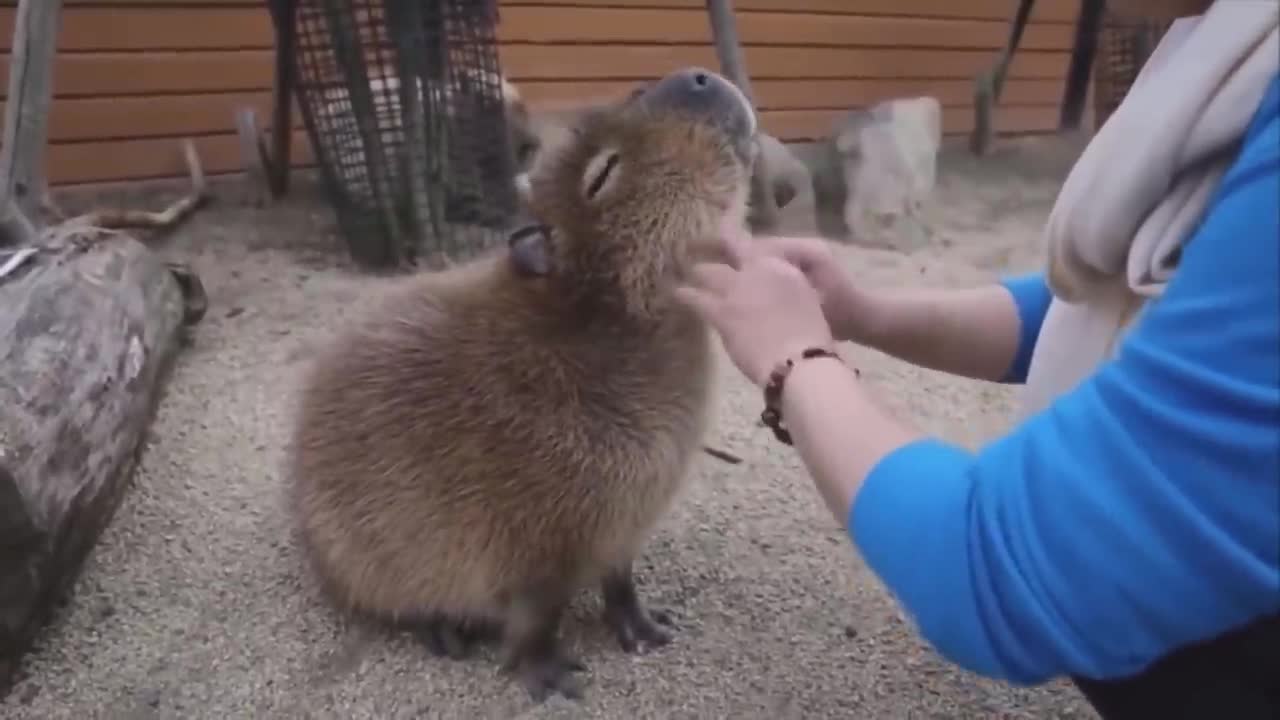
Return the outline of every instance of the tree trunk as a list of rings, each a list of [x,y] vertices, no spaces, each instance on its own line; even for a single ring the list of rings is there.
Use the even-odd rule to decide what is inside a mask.
[[[741,90],[754,107],[758,107],[749,78],[736,27],[733,9],[729,0],[707,0],[707,7],[719,65],[722,73]],[[761,151],[757,156],[750,188],[750,222],[753,232],[770,232],[777,227],[779,210],[768,160]]]
[[[86,555],[110,520],[127,487],[169,367],[179,347],[182,325],[197,321],[203,293],[195,276],[179,266],[171,266],[128,234],[84,228],[61,232],[55,227],[27,262],[0,274],[0,696],[11,686],[20,660],[55,604],[67,594]]]
[[[20,0],[14,14],[7,99],[4,116],[3,137],[0,141],[0,246],[26,244],[33,240],[37,228],[31,220],[38,218],[47,193],[44,165],[47,136],[47,122],[52,97],[53,69],[62,0]]]

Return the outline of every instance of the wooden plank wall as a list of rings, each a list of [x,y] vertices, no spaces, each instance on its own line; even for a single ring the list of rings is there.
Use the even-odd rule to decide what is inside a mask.
[[[64,0],[48,158],[51,181],[64,184],[176,176],[182,173],[179,139],[193,135],[209,173],[233,172],[241,169],[232,116],[237,106],[253,105],[264,123],[269,120],[273,34],[264,0]],[[944,104],[946,133],[968,132],[972,123],[972,81],[1003,45],[1017,0],[736,0],[737,24],[768,131],[790,141],[827,136],[835,119],[847,109],[889,97],[930,93]],[[716,68],[704,0],[502,0],[500,33],[503,68],[536,107],[622,93],[637,82],[690,63]],[[1001,131],[1046,131],[1054,129],[1079,0],[1040,0],[1007,84],[998,120]],[[15,0],[0,0],[0,78],[7,78]],[[302,165],[312,161],[298,119],[294,155]]]

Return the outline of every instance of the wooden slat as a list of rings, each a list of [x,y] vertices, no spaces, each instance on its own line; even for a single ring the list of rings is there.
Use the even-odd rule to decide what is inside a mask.
[[[239,7],[265,7],[265,0],[63,0],[63,7],[88,7],[119,6],[126,5],[130,6],[169,7],[222,7],[226,6]],[[18,0],[0,0],[0,6],[15,6]]]
[[[778,11],[803,13],[898,15],[985,19],[1011,19],[1016,11],[1018,0],[734,0],[735,12],[756,11]],[[705,8],[705,0],[499,0],[504,20],[507,8],[530,5],[547,5],[581,7],[630,7]],[[1038,0],[1030,19],[1035,22],[1074,22],[1079,9],[1079,0]]]
[[[65,98],[55,101],[49,124],[50,142],[198,135],[230,131],[234,126],[234,114],[241,106],[254,108],[261,123],[269,120],[272,99],[269,91],[103,98]],[[763,110],[850,109],[894,97],[931,94],[946,106],[963,106],[972,102],[972,84],[966,81],[812,80],[804,81],[764,81],[755,86]],[[633,83],[607,81],[587,83],[532,83],[520,86],[523,94],[534,108],[565,106],[619,97],[634,87]],[[1011,81],[1006,87],[1001,103],[1012,106],[1057,104],[1062,84],[1054,81]],[[294,121],[301,128],[302,118],[295,110]]]
[[[266,8],[224,7],[183,8],[163,7],[69,8],[63,14],[58,41],[59,52],[221,49],[271,49],[274,35]],[[1004,45],[1008,31],[1006,21],[843,15],[823,15],[771,12],[742,12],[737,22],[740,41],[746,45],[813,45],[851,47],[908,47],[997,49]],[[577,43],[710,44],[713,40],[705,9],[515,7],[505,10],[499,32],[501,42],[548,43]],[[1060,24],[1030,24],[1021,43],[1026,50],[1070,50],[1074,29]],[[14,9],[0,7],[0,50],[10,49]]]
[[[762,109],[824,109],[866,106],[889,98],[927,95],[935,97],[945,105],[962,105],[971,103],[973,98],[973,83],[968,80],[889,80],[832,79],[828,80],[800,80],[762,81],[753,85],[759,98]],[[1000,102],[1007,105],[1037,105],[1058,104],[1062,93],[1062,82],[1058,80],[1011,80],[1006,82]]]
[[[180,138],[146,138],[131,140],[119,140],[53,144],[49,146],[46,161],[51,185],[182,176],[186,174]],[[192,138],[206,173],[213,174],[241,171],[242,167],[238,138],[232,133]],[[296,131],[293,138],[293,157],[297,165],[309,165],[313,163],[310,147],[304,132]]]
[[[917,17],[800,14],[793,12],[739,12],[736,21],[740,41],[745,45],[860,47],[973,48],[997,51],[1006,43],[1009,24],[1002,20],[959,20]],[[515,7],[504,10],[498,36],[504,42],[541,43],[568,43],[709,44],[714,41],[705,9],[652,9]],[[1061,24],[1028,24],[1020,47],[1029,50],[1070,50],[1073,42],[1073,27]]]
[[[1013,17],[1018,0],[794,0],[793,0],[735,0],[734,7],[739,12],[760,10],[805,13],[900,15],[988,19],[1009,19]],[[500,0],[500,9],[504,23],[508,9],[523,6],[610,7],[705,8],[705,0]],[[63,0],[66,7],[99,7],[125,4],[144,6],[171,6],[262,7],[262,0]],[[1078,12],[1079,0],[1038,0],[1031,21],[1073,22]],[[3,0],[0,5],[15,6],[17,0]]]
[[[144,139],[51,144],[47,158],[50,181],[56,185],[163,177],[180,177],[185,173],[179,140],[175,138],[144,138]],[[769,111],[763,114],[763,125],[767,131],[786,140],[811,140],[828,136],[839,115],[839,111],[797,111]],[[238,141],[233,133],[196,137],[195,143],[206,171],[211,174],[241,171]],[[1056,125],[1058,114],[1057,106],[1003,107],[997,113],[997,126],[1001,132],[1026,132],[1052,130]],[[972,129],[973,112],[970,107],[946,107],[944,111],[944,131],[949,134],[965,133]],[[295,163],[301,167],[315,162],[304,132],[295,131],[293,138]]]
[[[91,95],[96,96],[154,93],[205,92],[232,90],[253,90],[270,88],[274,74],[273,54],[270,50],[236,52],[209,51],[191,52],[61,54],[55,61],[55,96]],[[8,73],[9,57],[0,57],[0,73]]]
[[[943,105],[962,105],[971,103],[973,96],[973,83],[968,80],[916,80],[835,78],[812,80],[765,80],[752,83],[762,110],[809,109],[846,109],[869,105],[889,98],[925,95],[935,96]],[[618,81],[585,81],[581,82],[537,82],[523,83],[519,86],[522,94],[532,106],[564,106],[622,96],[636,86],[634,82]],[[1011,80],[1006,83],[1001,100],[1004,105],[1047,105],[1059,103],[1062,91],[1062,80]]]
[[[269,89],[273,75],[273,54],[269,50],[233,52],[226,51],[60,54],[55,65],[55,94],[60,97]],[[786,48],[755,47],[746,50],[754,81],[793,78],[945,78],[969,80],[992,63],[992,53],[972,50],[937,50]],[[687,65],[715,66],[714,50],[708,46],[556,46],[508,45],[501,49],[502,65],[514,81],[589,79],[646,80]],[[1061,79],[1068,60],[1067,53],[1019,52],[1010,69],[1010,79]],[[0,58],[0,76],[8,76],[8,56]]]
[[[921,50],[886,48],[864,48],[850,49],[761,47],[745,48],[746,59],[753,81],[787,78],[945,78],[970,79],[990,66],[994,59],[992,52],[973,50]],[[717,66],[714,51],[710,46],[558,46],[504,45],[501,50],[503,68],[514,80],[618,78],[648,79],[688,65]],[[1009,77],[1019,79],[1056,79],[1064,76],[1070,53],[1028,51],[1017,54],[1010,68]]]
[[[78,52],[92,50],[216,49],[272,48],[274,41],[272,23],[264,1],[257,7],[112,7],[71,7],[63,9],[57,43],[59,52]],[[14,12],[10,7],[0,10],[0,50],[8,51],[11,46]]]
[[[769,133],[787,141],[801,141],[816,140],[829,137],[841,113],[837,111],[811,110],[790,110],[763,113],[763,125]],[[1000,133],[1042,132],[1055,130],[1058,124],[1059,110],[1056,105],[1046,106],[1003,106],[996,111],[995,129]],[[948,135],[967,134],[973,130],[974,113],[971,106],[951,106],[943,108],[943,132]]]
[[[116,98],[80,98],[55,100],[49,122],[49,138],[51,142],[178,136],[226,132],[235,128],[234,114],[241,107],[254,108],[260,123],[270,121],[273,95],[267,91],[186,95],[136,96]],[[295,111],[295,118],[300,128],[301,120]]]

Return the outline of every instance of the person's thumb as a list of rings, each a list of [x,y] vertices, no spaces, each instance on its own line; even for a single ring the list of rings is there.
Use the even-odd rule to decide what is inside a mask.
[[[673,294],[676,300],[688,307],[708,322],[712,322],[715,314],[715,300],[713,295],[706,291],[692,286],[679,286],[674,289]]]
[[[829,251],[826,247],[806,238],[780,238],[775,247],[775,251],[783,259],[806,274],[812,272],[826,262]]]

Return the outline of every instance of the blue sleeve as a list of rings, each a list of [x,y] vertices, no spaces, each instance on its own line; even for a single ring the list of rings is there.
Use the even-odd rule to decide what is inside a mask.
[[[1009,384],[1025,383],[1032,355],[1039,333],[1052,298],[1052,294],[1047,284],[1043,273],[1029,274],[1005,278],[1000,282],[1010,293],[1015,304],[1019,321],[1019,341],[1015,356],[1010,368],[1001,382]]]
[[[929,438],[890,453],[871,472],[848,514],[850,533],[870,566],[915,619],[923,635],[945,658],[983,675],[1026,685],[1069,674],[1099,679],[1129,675],[1173,650],[1280,609],[1280,96],[1275,84],[1234,166],[1224,179],[1204,220],[1185,248],[1179,270],[1160,300],[1150,303],[1112,361],[1040,414],[975,453]]]

